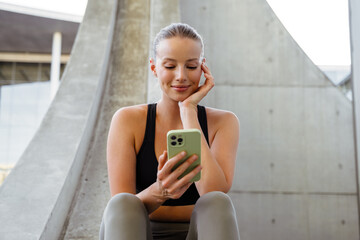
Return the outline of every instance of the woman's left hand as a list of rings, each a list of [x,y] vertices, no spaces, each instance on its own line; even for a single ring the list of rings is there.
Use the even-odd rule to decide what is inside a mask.
[[[214,86],[214,79],[209,69],[205,64],[205,62],[201,63],[201,68],[204,73],[205,80],[204,84],[199,87],[196,92],[195,92],[183,101],[179,103],[180,107],[192,107],[196,108],[198,104],[208,93]]]

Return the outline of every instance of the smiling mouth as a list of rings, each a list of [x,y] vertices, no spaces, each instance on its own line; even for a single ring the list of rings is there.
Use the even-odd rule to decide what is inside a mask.
[[[170,87],[177,91],[186,91],[190,86],[181,85],[177,86],[173,85],[175,86],[172,86]]]

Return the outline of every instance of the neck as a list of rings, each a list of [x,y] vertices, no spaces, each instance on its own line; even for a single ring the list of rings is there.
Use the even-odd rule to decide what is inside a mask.
[[[182,124],[180,116],[180,112],[178,104],[178,102],[162,98],[158,101],[157,106],[157,116],[158,120],[159,120],[167,125],[179,128]]]

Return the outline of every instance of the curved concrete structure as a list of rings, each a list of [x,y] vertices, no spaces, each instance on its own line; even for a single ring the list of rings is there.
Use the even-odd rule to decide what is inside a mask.
[[[207,105],[235,111],[241,122],[241,135],[234,183],[230,194],[237,210],[241,239],[359,239],[354,147],[351,103],[342,94],[308,58],[278,20],[265,0],[189,1],[159,1],[89,0],[89,5],[59,91],[37,134],[25,153],[0,190],[0,236],[6,239],[98,239],[98,230],[104,208],[110,197],[107,178],[105,148],[108,128],[113,114],[119,107],[157,100],[159,96],[148,73],[149,43],[158,29],[179,18],[195,27],[204,37],[207,62],[215,78],[216,86],[205,100]]]
[[[110,52],[112,44],[113,29],[117,2],[112,0],[104,1],[89,1],[87,11],[75,42],[70,60],[64,74],[59,90],[48,111],[38,131],[15,167],[0,188],[0,239],[12,240],[27,239],[58,239],[69,210],[88,151],[93,130],[99,113],[99,107],[102,97]]]

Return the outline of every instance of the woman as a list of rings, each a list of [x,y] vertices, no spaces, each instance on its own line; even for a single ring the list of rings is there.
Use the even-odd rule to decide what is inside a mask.
[[[154,59],[150,59],[150,67],[153,73],[158,79],[162,92],[161,100],[154,104],[133,106],[122,108],[114,114],[109,131],[107,150],[107,155],[110,189],[112,197],[105,210],[100,235],[101,239],[182,239],[239,239],[235,211],[230,199],[225,193],[229,191],[232,185],[239,134],[239,121],[233,113],[216,109],[203,107],[198,104],[214,86],[213,76],[205,63],[203,41],[199,34],[189,25],[177,23],[169,25],[160,31],[154,40]],[[178,167],[176,171],[172,171],[173,166],[185,156],[181,153],[168,160],[166,149],[166,134],[171,129],[198,129],[202,132],[201,147],[201,164],[181,179],[177,179],[198,156],[193,155]],[[201,170],[201,179],[195,183],[189,182]],[[206,79],[203,85],[198,86],[203,72]]]

